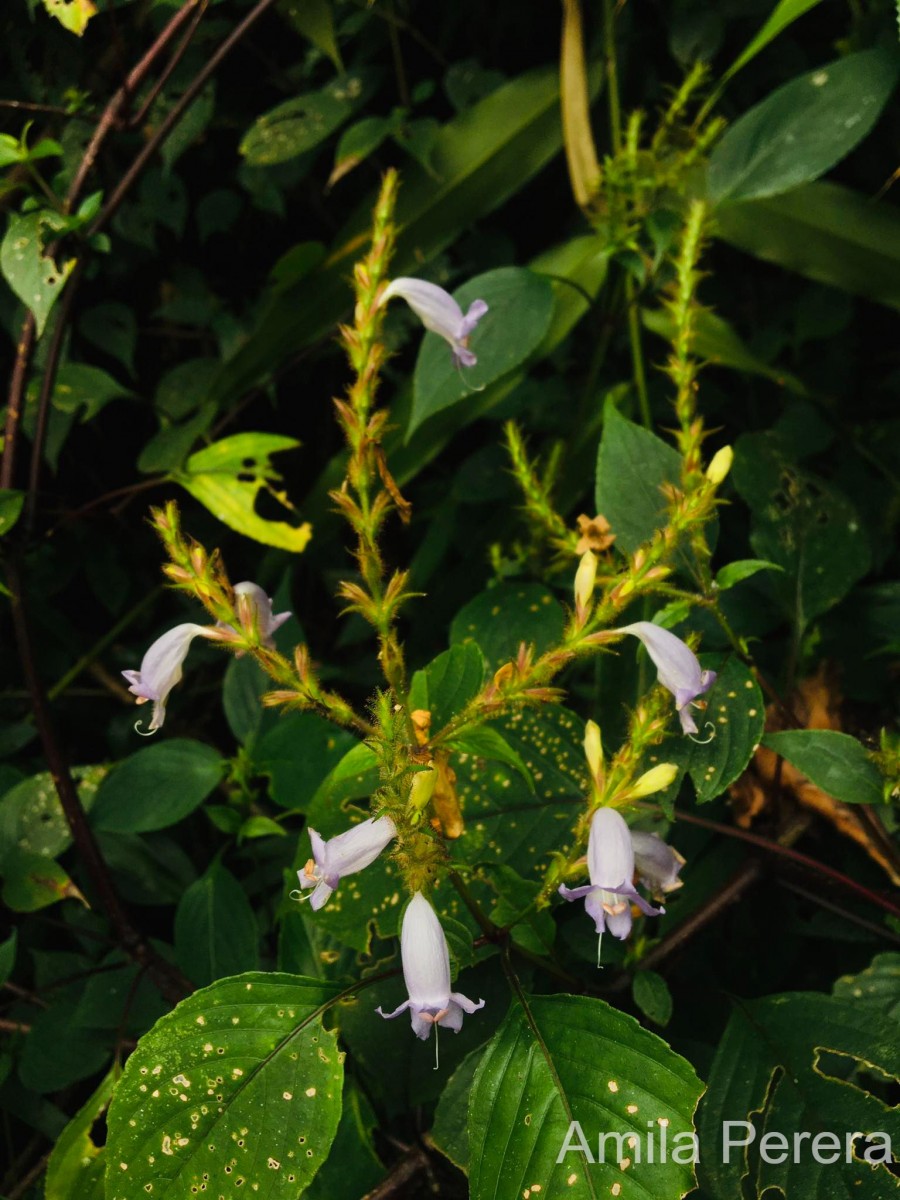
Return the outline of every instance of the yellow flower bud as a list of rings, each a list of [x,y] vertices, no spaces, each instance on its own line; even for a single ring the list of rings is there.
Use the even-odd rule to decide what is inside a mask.
[[[712,484],[717,485],[721,484],[727,476],[732,466],[734,454],[731,445],[726,445],[719,450],[712,459],[706,471],[706,477]]]
[[[663,790],[670,786],[678,775],[678,766],[670,763],[663,763],[654,767],[642,775],[629,790],[629,797],[633,799],[643,798]]]
[[[574,588],[576,607],[583,610],[587,608],[593,594],[597,570],[597,559],[593,552],[589,550],[582,555],[576,574]]]
[[[425,809],[431,799],[434,792],[438,777],[437,771],[433,769],[428,769],[416,773],[413,778],[411,786],[408,807],[411,812],[420,812]]]
[[[586,724],[583,744],[589,768],[592,778],[597,779],[602,771],[603,761],[603,752],[600,727],[593,720],[589,720]]]

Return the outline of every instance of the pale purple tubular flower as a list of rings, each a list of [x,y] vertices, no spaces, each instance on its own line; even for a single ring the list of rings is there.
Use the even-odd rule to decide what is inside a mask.
[[[272,602],[263,589],[254,583],[246,581],[235,585],[233,590],[236,598],[247,597],[255,610],[263,643],[270,648],[273,644],[273,635],[293,614],[289,611],[274,615]]]
[[[682,886],[684,881],[679,878],[679,873],[685,862],[685,858],[655,833],[631,830],[631,836],[635,867],[641,882],[653,895],[662,895],[676,890]]]
[[[471,1014],[484,1006],[484,1000],[475,1003],[459,992],[451,992],[450,962],[447,942],[438,918],[431,905],[421,892],[415,892],[404,913],[401,932],[401,958],[408,999],[391,1013],[384,1013],[380,1007],[376,1011],[387,1019],[395,1018],[406,1010],[410,1011],[413,1030],[420,1039],[428,1040],[433,1025],[443,1026],[458,1032],[462,1026],[464,1013]]]
[[[143,657],[139,670],[125,670],[121,673],[130,684],[129,691],[136,696],[139,705],[149,701],[153,702],[152,718],[147,732],[152,733],[161,727],[165,718],[166,704],[170,691],[182,679],[182,666],[193,639],[198,636],[211,636],[211,630],[207,627],[191,623],[178,625],[164,634],[151,645]]]
[[[474,366],[477,361],[476,355],[468,348],[468,340],[481,318],[488,310],[488,304],[482,299],[474,300],[465,314],[450,294],[439,286],[424,280],[408,277],[399,277],[391,282],[382,296],[381,303],[385,303],[393,297],[398,296],[405,300],[420,319],[426,328],[444,338],[451,347],[455,364],[459,366]]]
[[[586,911],[595,923],[595,928],[602,942],[602,935],[606,930],[619,940],[627,939],[632,927],[631,903],[635,904],[647,915],[659,915],[666,910],[655,908],[639,895],[633,882],[635,864],[631,833],[625,820],[617,810],[607,807],[597,808],[592,818],[588,844],[587,859],[590,884],[572,889],[562,883],[558,891],[568,902],[584,898]],[[598,941],[598,966],[601,945]]]
[[[396,834],[396,827],[388,815],[375,819],[369,818],[330,839],[324,839],[312,828],[309,833],[313,856],[298,873],[300,888],[314,888],[309,898],[311,906],[315,911],[323,907],[343,877],[362,870],[373,862]]]
[[[668,630],[651,622],[641,621],[616,629],[617,633],[631,634],[641,641],[657,668],[659,682],[673,694],[683,733],[694,734],[698,732],[690,707],[696,699],[711,688],[717,677],[716,672],[702,668],[696,656],[686,643]]]

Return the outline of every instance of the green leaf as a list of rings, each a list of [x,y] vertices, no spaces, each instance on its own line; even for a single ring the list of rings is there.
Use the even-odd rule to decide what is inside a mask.
[[[736,657],[729,658],[723,665],[715,656],[703,655],[701,661],[705,667],[713,667],[719,671],[717,680],[705,697],[707,707],[703,713],[697,713],[696,719],[700,732],[698,741],[682,737],[655,751],[648,761],[651,766],[657,761],[668,761],[683,765],[694,783],[698,803],[707,803],[723,793],[744,771],[763,735],[765,719],[765,705],[761,691],[747,667]],[[661,802],[677,793],[678,783],[655,799]]]
[[[19,1064],[19,1074],[26,1087],[41,1094],[55,1092],[94,1075],[107,1066],[110,1058],[110,1038],[105,1032],[88,1028],[77,1019],[78,1002],[70,998],[58,998],[50,1008],[42,1010],[34,1017]]]
[[[85,899],[68,874],[55,860],[44,855],[15,851],[5,858],[3,865],[4,882],[2,892],[3,902],[15,912],[34,912],[65,899],[76,898],[86,905]]]
[[[92,419],[108,404],[115,399],[134,394],[131,390],[120,383],[102,369],[78,363],[67,363],[60,367],[55,382],[52,397],[52,405],[61,412],[76,414],[80,413],[80,421],[85,422]]]
[[[632,978],[632,995],[635,1004],[648,1019],[664,1028],[671,1018],[673,1007],[673,999],[666,980],[659,974],[651,970],[638,970]]]
[[[133,309],[124,304],[116,302],[104,302],[91,307],[84,312],[79,321],[79,330],[91,343],[118,360],[133,377],[134,374],[134,357],[137,341],[137,322]]]
[[[361,741],[350,749],[329,773],[317,790],[310,807],[338,808],[348,801],[366,798],[377,788],[379,783],[378,758],[374,750]]]
[[[778,564],[758,559],[737,560],[720,568],[715,577],[715,584],[719,591],[727,590],[733,587],[738,583],[764,570],[784,570]]]
[[[738,1004],[717,1047],[697,1127],[702,1148],[699,1173],[703,1192],[713,1200],[733,1200],[737,1196],[761,1197],[768,1187],[793,1200],[816,1200],[820,1197],[859,1195],[869,1200],[896,1198],[896,1182],[885,1167],[845,1158],[847,1132],[886,1131],[895,1143],[900,1133],[900,1114],[864,1088],[864,1077],[845,1078],[847,1065],[875,1069],[892,1078],[896,1075],[896,1023],[860,1006],[815,993],[793,993]],[[808,1139],[793,1162],[790,1144],[794,1131],[835,1134],[841,1151],[834,1162],[812,1156]],[[753,1121],[758,1133],[751,1148],[732,1148],[727,1163],[722,1150],[724,1121]],[[758,1157],[760,1138],[768,1131],[788,1134],[789,1150],[784,1163],[767,1163]],[[742,1126],[733,1136],[749,1138]]]
[[[11,216],[6,234],[0,246],[0,271],[15,294],[34,315],[38,337],[42,334],[49,314],[75,265],[75,259],[69,259],[60,268],[53,259],[44,255],[48,240],[46,233],[50,214],[39,212]]]
[[[475,697],[484,683],[485,663],[480,647],[473,641],[467,641],[453,646],[435,659],[425,668],[415,673],[412,680],[409,701],[411,709],[428,710],[431,714],[431,735],[436,734]]]
[[[165,139],[160,149],[160,156],[164,164],[165,169],[168,173],[176,162],[187,149],[204,134],[214,115],[216,94],[214,80],[205,87],[179,118],[172,131]]]
[[[749,506],[752,516],[751,545],[761,558],[781,566],[784,570],[770,577],[770,585],[787,613],[803,630],[809,622],[838,603],[870,566],[870,550],[861,532],[862,520],[848,499],[813,474],[801,469],[790,459],[776,433],[744,434],[735,445],[735,459],[732,475],[736,488]]]
[[[776,197],[726,205],[717,212],[715,232],[721,239],[762,259],[812,279],[896,308],[900,307],[900,213],[896,206],[876,201],[833,183],[817,182]]]
[[[287,161],[318,146],[363,104],[373,89],[376,79],[373,71],[356,71],[340,77],[322,89],[284,102],[258,118],[244,136],[240,145],[240,153],[253,166],[269,166]]]
[[[660,1159],[659,1131],[665,1127],[668,1146],[684,1150],[702,1087],[689,1063],[631,1018],[598,999],[561,995],[529,997],[514,1006],[489,1046],[477,1070],[469,1103],[470,1187],[472,1200],[506,1200],[528,1194],[538,1181],[545,1195],[583,1200],[609,1196],[616,1184],[657,1200],[672,1200],[691,1190],[693,1167],[672,1161],[639,1162],[637,1153],[629,1153],[628,1136],[646,1140],[648,1119],[655,1120],[656,1158]],[[563,1152],[572,1121],[578,1122],[593,1158],[597,1160],[599,1134],[622,1134],[618,1142],[611,1138],[604,1143],[606,1161],[589,1162],[586,1154],[573,1147]]]
[[[63,853],[71,844],[71,833],[50,773],[42,772],[15,785],[0,799],[0,866],[11,852],[17,851],[54,858]],[[99,786],[109,770],[104,766],[75,767],[71,772],[84,810],[91,811]]]
[[[900,1022],[900,952],[885,952],[874,957],[869,967],[856,975],[842,977],[835,982],[833,992],[836,999],[875,1009],[895,1022]]]
[[[271,454],[298,447],[296,439],[273,434],[243,433],[221,440],[192,455],[183,469],[171,477],[187,490],[221,521],[237,532],[264,544],[295,552],[302,552],[311,536],[311,528],[307,522],[297,527],[282,521],[269,521],[257,515],[255,505],[260,491],[264,489],[284,507],[293,511],[284,492],[273,486],[282,479],[271,464]]]
[[[222,694],[224,712],[231,732],[238,741],[246,745],[253,742],[260,729],[263,713],[260,696],[268,689],[268,678],[259,665],[251,658],[247,656],[241,658],[231,657],[225,672]]]
[[[126,833],[115,833],[98,830],[97,839],[104,857],[113,873],[119,892],[129,904],[176,905],[197,874],[188,856],[180,846],[164,834],[141,835]]]
[[[291,25],[332,61],[338,71],[343,72],[343,67],[334,26],[334,16],[330,0],[283,0],[278,9],[287,19]]]
[[[609,401],[605,408],[603,433],[598,453],[595,496],[596,510],[607,518],[617,539],[616,546],[629,555],[666,524],[666,500],[662,490],[664,484],[680,484],[681,458],[677,451],[650,431],[629,421]]]
[[[357,743],[353,735],[314,713],[287,713],[259,738],[253,752],[253,759],[256,770],[270,778],[269,795],[274,803],[285,809],[305,811],[325,779]]]
[[[257,838],[273,836],[286,837],[288,832],[277,821],[262,815],[252,815],[242,822],[238,831],[238,844],[246,840],[252,840]]]
[[[196,985],[203,986],[223,977],[257,969],[259,965],[259,926],[245,891],[232,874],[219,863],[214,862],[204,875],[188,888],[178,905],[175,917],[175,958],[182,970]]]
[[[425,333],[415,367],[413,404],[407,431],[407,438],[429,417],[462,401],[520,366],[538,348],[548,331],[553,314],[554,294],[550,281],[524,268],[502,267],[471,279],[453,294],[464,312],[474,299],[484,299],[490,308],[471,336],[468,344],[478,358],[477,366],[458,369],[446,340],[433,333]]]
[[[93,1127],[106,1110],[112,1097],[120,1071],[115,1066],[107,1074],[93,1093],[64,1129],[52,1151],[48,1160],[44,1186],[44,1200],[90,1200],[94,1197],[103,1195],[103,1180],[105,1164],[104,1147],[96,1145],[91,1136]]]
[[[476,728],[467,728],[447,742],[448,746],[459,752],[486,760],[499,762],[511,767],[521,775],[530,789],[535,790],[534,779],[520,756],[497,730],[490,726],[481,726]]]
[[[505,662],[515,659],[521,644],[533,645],[538,656],[561,639],[565,621],[564,610],[551,592],[539,584],[520,584],[504,583],[483,592],[465,605],[457,614],[451,623],[450,638],[452,644],[475,642],[482,652],[490,670],[494,671]]]
[[[0,489],[0,536],[5,535],[15,524],[21,513],[24,502],[24,492],[12,489]]]
[[[163,829],[175,824],[194,811],[213,790],[222,778],[223,760],[213,747],[189,739],[171,739],[142,749],[116,766],[102,784],[92,811],[92,824],[99,830],[128,833],[140,833]]]
[[[823,791],[836,799],[849,804],[881,804],[883,796],[883,780],[878,770],[859,741],[847,734],[829,730],[791,730],[764,735],[763,744],[787,760]]]
[[[348,127],[341,136],[336,147],[334,165],[328,180],[328,186],[332,187],[345,175],[376,150],[395,127],[396,121],[391,117],[371,117],[365,117]]]
[[[781,32],[801,16],[818,4],[821,0],[779,0],[772,12],[758,32],[723,76],[723,81],[728,79],[750,61]]]
[[[895,87],[900,69],[900,59],[895,52],[879,49],[858,51],[787,83],[742,116],[726,132],[713,151],[709,162],[708,189],[714,204],[776,195],[818,178],[848,154],[870,132]]]
[[[210,1196],[258,1195],[266,1200],[295,1200],[327,1158],[340,1118],[343,1069],[335,1033],[322,1028],[321,1015],[334,1000],[336,989],[320,981],[276,973],[252,973],[220,981],[190,996],[156,1024],[130,1056],[108,1113],[106,1200],[136,1200],[150,1183],[154,1200],[186,1200],[193,1188],[207,1188]]]

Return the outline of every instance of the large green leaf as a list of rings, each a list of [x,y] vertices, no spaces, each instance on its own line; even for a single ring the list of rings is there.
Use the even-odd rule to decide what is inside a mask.
[[[417,166],[406,171],[397,206],[398,244],[392,267],[394,275],[408,274],[433,257],[482,216],[498,208],[562,149],[557,69],[552,67],[532,71],[506,84],[443,127],[432,144],[431,172]],[[353,301],[346,281],[352,265],[366,244],[371,215],[371,199],[364,204],[338,238],[329,259],[294,287],[287,288],[262,308],[254,335],[223,368],[210,397],[222,405],[237,399],[302,346],[328,336]]]
[[[869,1091],[860,1076],[848,1077],[848,1067],[870,1068],[896,1078],[897,1062],[897,1024],[867,1008],[864,1014],[857,1004],[814,993],[794,993],[738,1004],[719,1043],[699,1117],[701,1186],[713,1200],[732,1200],[739,1195],[761,1197],[768,1187],[792,1200],[840,1200],[856,1194],[869,1200],[897,1200],[896,1180],[884,1167],[846,1158],[847,1134],[881,1131],[896,1141],[900,1134],[900,1114]],[[761,1138],[768,1133],[787,1135],[786,1162],[771,1161],[783,1155],[774,1137],[768,1145],[770,1162],[760,1155]],[[754,1143],[744,1148],[732,1145],[726,1159],[724,1150],[725,1122],[747,1123],[731,1127],[731,1140],[749,1139],[755,1127]],[[824,1137],[818,1158],[811,1153],[810,1135]],[[793,1137],[798,1132],[807,1134],[795,1156]]]
[[[714,204],[771,196],[815,180],[842,159],[869,133],[896,85],[900,64],[900,57],[894,51],[875,49],[856,52],[789,82],[744,114],[727,132],[715,148],[709,161],[708,188]]]
[[[873,1008],[900,1024],[900,952],[886,952],[875,956],[869,967],[856,975],[842,977],[834,983],[833,994],[837,999]]]
[[[598,999],[560,995],[529,997],[514,1005],[478,1066],[469,1102],[469,1175],[472,1200],[516,1200],[520,1197],[570,1197],[574,1200],[595,1200],[600,1197],[638,1195],[661,1200],[678,1200],[693,1186],[693,1114],[703,1087],[690,1064],[633,1019]],[[656,1162],[647,1161],[648,1138],[652,1136]],[[661,1139],[664,1134],[669,1151],[662,1162]],[[599,1143],[602,1134],[619,1135]],[[673,1162],[675,1148],[681,1161]]]
[[[175,957],[182,970],[197,985],[204,986],[224,977],[256,969],[259,965],[259,926],[252,907],[243,888],[231,873],[218,862],[214,862],[204,875],[189,887],[179,903],[175,916]]]
[[[489,309],[469,339],[469,345],[479,360],[472,368],[457,368],[447,342],[434,333],[425,333],[415,368],[413,404],[407,432],[408,437],[429,417],[464,400],[512,371],[532,355],[541,344],[550,326],[554,305],[554,291],[549,280],[524,268],[502,267],[474,278],[457,290],[454,296],[464,313],[474,299],[484,299]]]
[[[197,808],[222,779],[223,761],[214,748],[196,741],[185,739],[172,739],[142,749],[118,765],[101,784],[92,813],[92,822],[97,829],[116,832],[139,833],[162,829],[177,823]]]
[[[221,981],[189,997],[158,1022],[129,1058],[108,1114],[107,1167],[107,1200],[134,1200],[146,1192],[158,1200],[185,1200],[193,1194],[239,1196],[245,1193],[263,1200],[295,1200],[327,1157],[340,1118],[343,1069],[335,1034],[322,1028],[321,1015],[334,999],[337,989],[320,981],[282,974],[252,973]]]
[[[264,489],[287,510],[293,511],[285,493],[274,486],[282,480],[271,464],[271,455],[300,445],[295,439],[275,434],[241,433],[219,441],[192,455],[183,469],[171,477],[187,490],[221,521],[237,532],[264,544],[295,552],[303,551],[311,535],[311,527],[306,523],[296,526],[286,522],[264,519],[256,513],[255,507],[259,493]]]
[[[883,779],[859,740],[847,734],[830,730],[790,730],[765,735],[762,743],[791,763],[818,787],[836,799],[851,804],[880,804],[883,796]]]
[[[818,281],[896,308],[900,306],[900,213],[896,206],[880,202],[836,184],[817,181],[776,197],[726,205],[717,211],[715,231],[719,238],[757,257]]]

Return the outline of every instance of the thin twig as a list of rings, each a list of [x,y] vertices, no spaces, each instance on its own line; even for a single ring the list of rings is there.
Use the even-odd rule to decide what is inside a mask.
[[[191,42],[198,27],[207,6],[208,0],[202,0],[197,6],[196,13],[183,38],[152,86],[137,113],[130,117],[127,123],[129,128],[139,127],[167,82],[181,61]]]
[[[35,338],[36,326],[34,314],[29,311],[23,322],[17,347],[14,366],[10,382],[2,459],[0,463],[0,489],[12,488],[14,480],[15,455],[19,426],[24,406],[25,388],[29,362]]]
[[[12,595],[10,603],[16,640],[43,750],[65,817],[80,857],[101,903],[115,930],[122,949],[137,962],[145,966],[163,996],[173,1004],[191,992],[193,986],[178,969],[161,957],[133,926],[118,896],[111,876],[88,821],[56,733],[45,691],[37,669],[30,628],[24,603],[23,579],[17,556],[12,556],[7,564],[9,585]]]
[[[88,233],[89,237],[104,227],[118,210],[136,180],[187,109],[224,60],[263,14],[274,5],[275,0],[260,0],[219,46],[156,128],[153,135],[137,155],[117,185],[90,227]]]
[[[407,1185],[418,1175],[429,1168],[428,1156],[422,1147],[416,1146],[402,1159],[396,1163],[385,1180],[374,1189],[365,1195],[361,1200],[384,1200],[397,1195],[406,1195]]]

